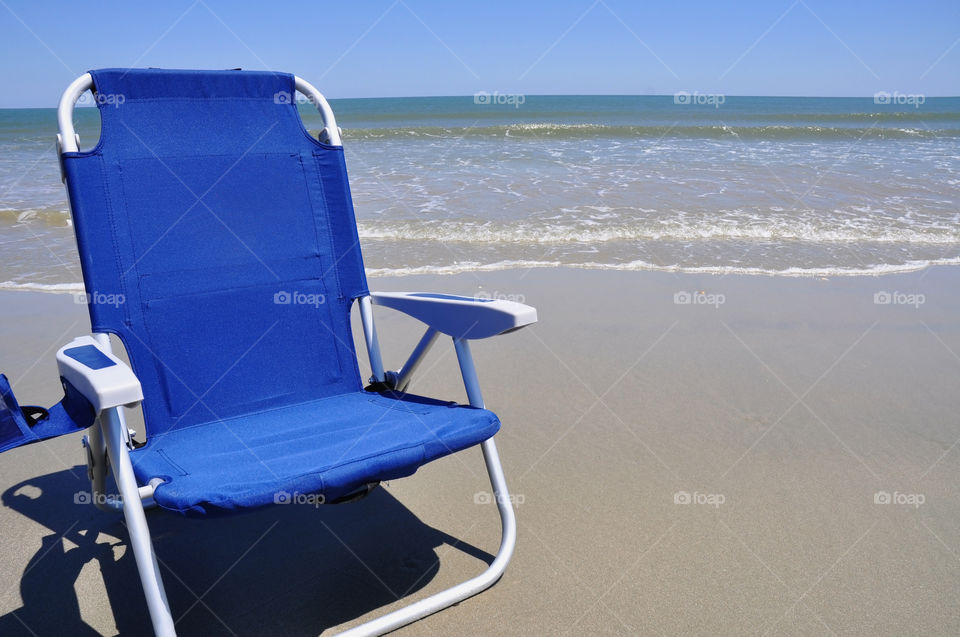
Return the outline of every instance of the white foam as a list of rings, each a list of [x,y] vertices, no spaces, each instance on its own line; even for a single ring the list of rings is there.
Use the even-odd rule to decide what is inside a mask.
[[[589,263],[575,264],[568,266],[589,269],[636,271],[642,270],[702,274],[728,274],[803,277],[856,276],[874,276],[912,272],[921,270],[934,265],[960,265],[960,258],[949,258],[945,259],[907,261],[902,264],[878,264],[862,267],[822,267],[808,268],[792,267],[780,269],[734,266],[694,266],[662,265],[641,261],[636,261],[620,264]]]
[[[367,268],[367,276],[389,276],[442,275],[519,269],[560,268],[623,271],[650,271],[698,274],[804,277],[871,276],[913,272],[937,265],[960,265],[960,258],[942,259],[908,261],[902,264],[880,264],[854,268],[837,267],[772,269],[755,267],[725,266],[688,266],[656,264],[640,260],[623,263],[601,263],[597,262],[565,263],[556,261],[508,260],[485,264],[468,262],[444,266],[423,266],[407,268]]]
[[[33,283],[29,282],[25,283],[19,283],[11,281],[0,282],[0,289],[16,290],[23,291],[35,291],[51,293],[71,293],[69,294],[83,293],[85,289],[83,283],[61,283],[53,284]]]
[[[588,218],[582,218],[570,224],[516,223],[509,224],[475,223],[454,221],[432,222],[359,222],[358,227],[360,239],[506,244],[543,244],[596,243],[620,241],[680,241],[703,240],[788,241],[819,243],[899,243],[933,245],[960,244],[960,228],[923,229],[882,227],[878,224],[871,228],[862,223],[848,223],[843,225],[821,226],[798,220],[771,220],[766,223],[741,224],[714,220],[695,220],[687,222],[599,224]]]
[[[499,262],[484,264],[477,262],[466,262],[442,266],[429,265],[404,268],[366,268],[366,276],[400,276],[427,275],[431,274],[438,275],[458,274],[469,272],[481,272],[514,269],[557,267],[563,267],[567,265],[557,261],[504,260]]]
[[[506,260],[490,263],[464,262],[447,265],[430,265],[401,268],[366,268],[366,274],[370,277],[399,277],[423,275],[452,275],[473,272],[553,268],[566,268],[596,270],[669,272],[691,274],[803,277],[872,276],[915,272],[933,266],[960,265],[960,257],[940,259],[908,261],[902,264],[876,264],[871,266],[850,268],[840,267],[805,268],[794,267],[783,269],[731,266],[688,266],[656,264],[640,260],[623,263],[610,263],[592,262],[566,263],[558,261],[526,260]],[[80,283],[65,283],[51,284],[4,281],[0,283],[0,290],[29,291],[63,294],[76,294],[84,292],[84,285]]]

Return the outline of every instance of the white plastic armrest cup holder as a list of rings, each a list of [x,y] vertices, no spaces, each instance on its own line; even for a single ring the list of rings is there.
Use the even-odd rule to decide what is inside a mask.
[[[400,311],[419,320],[440,332],[458,339],[481,339],[517,330],[538,321],[536,309],[524,304],[506,300],[477,298],[443,294],[395,292],[376,292],[371,294],[372,303]]]
[[[121,406],[133,407],[143,400],[141,385],[131,369],[121,360],[102,349],[96,340],[90,336],[77,337],[71,342],[58,350],[56,357],[60,376],[71,384],[91,403],[98,414],[104,410]]]

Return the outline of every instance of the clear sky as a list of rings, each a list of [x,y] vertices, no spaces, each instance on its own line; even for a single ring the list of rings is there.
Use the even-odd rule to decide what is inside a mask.
[[[695,1],[557,0],[546,2],[462,2],[454,0],[378,0],[347,2],[232,2],[213,0],[146,2],[103,2],[0,0],[0,71],[6,83],[0,107],[53,106],[66,83],[88,69],[113,66],[270,69],[294,72],[315,84],[329,97],[469,95],[479,91],[535,94],[671,94],[678,91],[748,95],[852,96],[894,92],[960,96],[960,0],[869,1],[791,0]]]

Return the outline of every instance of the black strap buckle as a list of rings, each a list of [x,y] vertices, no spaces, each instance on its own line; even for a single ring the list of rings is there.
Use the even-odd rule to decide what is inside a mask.
[[[49,417],[49,413],[47,409],[39,406],[22,406],[21,411],[27,422],[28,426],[32,427]]]

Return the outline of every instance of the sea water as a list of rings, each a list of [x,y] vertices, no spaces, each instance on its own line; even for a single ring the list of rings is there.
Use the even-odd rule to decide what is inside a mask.
[[[371,276],[542,267],[828,276],[909,271],[935,264],[960,264],[960,98],[927,98],[908,103],[872,98],[727,97],[710,101],[671,96],[525,96],[511,101],[471,96],[331,100],[342,132],[366,267]],[[0,109],[0,287],[79,291],[81,274],[55,152],[56,121],[54,109]],[[99,137],[99,117],[95,108],[78,108],[75,117],[84,149]],[[315,132],[323,125],[308,103],[299,107],[307,128]]]

